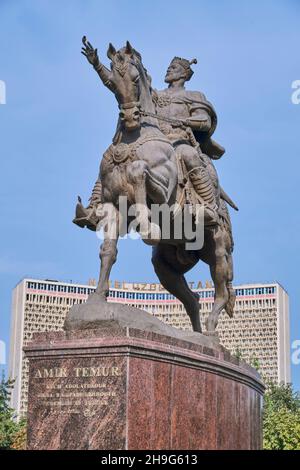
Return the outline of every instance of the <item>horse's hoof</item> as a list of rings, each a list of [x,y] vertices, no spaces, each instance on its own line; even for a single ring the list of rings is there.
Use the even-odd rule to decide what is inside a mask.
[[[202,333],[204,334],[204,335],[210,338],[216,342],[219,343],[220,341],[220,339],[217,331],[206,331]]]
[[[142,234],[142,240],[148,245],[157,245],[161,240],[161,231],[159,226],[153,223],[150,223],[148,232],[146,234]]]
[[[107,302],[107,291],[97,291],[97,290],[91,294],[90,295],[88,298],[87,303],[102,302]]]
[[[206,329],[206,333],[210,335],[212,335],[216,334],[216,328],[217,324],[215,320],[212,318],[208,317],[205,323]]]

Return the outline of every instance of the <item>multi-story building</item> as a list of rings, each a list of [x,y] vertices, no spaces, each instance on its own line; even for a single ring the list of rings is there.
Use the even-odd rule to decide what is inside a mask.
[[[239,355],[253,364],[258,365],[263,378],[268,381],[289,383],[290,379],[289,311],[288,294],[278,282],[272,283],[235,286],[237,296],[234,317],[230,319],[225,312],[220,316],[218,328],[220,342],[234,354]],[[49,280],[24,279],[15,288],[13,293],[9,371],[10,378],[16,379],[11,404],[21,416],[26,413],[28,385],[28,363],[22,352],[24,346],[31,340],[33,332],[40,331],[61,330],[67,313],[73,304],[85,302],[89,294],[95,290],[95,281],[86,285],[67,283]],[[177,328],[191,329],[190,322],[182,304],[159,284],[115,282],[110,288],[108,301],[128,304],[145,310]],[[214,290],[210,282],[206,282],[205,288],[199,283],[190,283],[192,289],[200,294],[200,308],[203,315],[203,326],[213,303]]]

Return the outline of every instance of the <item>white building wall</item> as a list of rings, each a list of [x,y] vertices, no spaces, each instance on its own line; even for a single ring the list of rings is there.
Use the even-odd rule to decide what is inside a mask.
[[[278,359],[279,357],[278,366],[278,381],[285,383],[290,383],[291,379],[290,349],[290,337],[289,314],[289,298],[287,292],[278,284],[278,302],[280,315],[278,317]]]
[[[291,383],[292,379],[291,378],[291,355],[290,334],[290,325],[289,304],[289,297],[287,293],[285,291],[285,307],[284,311],[285,319],[285,354],[284,352],[286,363],[286,371],[285,380],[283,380],[287,383]]]
[[[11,322],[10,341],[9,368],[9,378],[15,380],[11,398],[11,405],[16,411],[18,415],[20,412],[20,402],[22,386],[23,343],[24,333],[24,323],[25,301],[25,292],[26,280],[24,280],[16,286],[13,291],[12,302]]]

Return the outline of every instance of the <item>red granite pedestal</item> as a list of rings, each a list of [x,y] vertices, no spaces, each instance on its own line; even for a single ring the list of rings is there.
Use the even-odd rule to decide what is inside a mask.
[[[256,371],[232,356],[222,346],[210,347],[148,332],[127,328],[110,328],[106,329],[34,334],[34,341],[24,349],[30,363],[28,415],[28,449],[150,449],[154,450],[165,449],[260,449],[262,440],[261,427],[261,406],[264,387]]]

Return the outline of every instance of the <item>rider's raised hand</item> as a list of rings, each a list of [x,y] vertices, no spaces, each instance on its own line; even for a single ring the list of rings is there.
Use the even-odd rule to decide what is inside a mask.
[[[94,49],[92,45],[88,42],[86,36],[83,36],[82,41],[84,47],[82,47],[81,53],[86,57],[90,64],[96,67],[99,65],[99,58],[97,53],[97,49]]]

